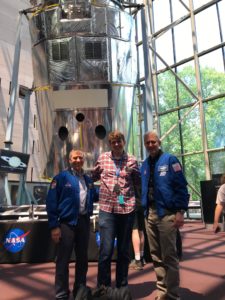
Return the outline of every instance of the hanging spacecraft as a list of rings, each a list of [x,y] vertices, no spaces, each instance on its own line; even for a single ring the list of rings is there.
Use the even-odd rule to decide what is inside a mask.
[[[138,143],[137,136],[138,126],[133,108],[136,95],[137,59],[135,40],[135,21],[129,10],[125,9],[121,2],[116,0],[69,0],[47,1],[42,0],[35,3],[31,10],[29,25],[31,34],[34,77],[34,82],[40,128],[40,144],[42,156],[41,166],[44,175],[49,177],[66,167],[67,155],[72,148],[79,148],[84,150],[87,154],[85,169],[91,168],[99,154],[108,149],[107,140],[107,133],[115,128],[121,130],[129,140],[129,145]]]

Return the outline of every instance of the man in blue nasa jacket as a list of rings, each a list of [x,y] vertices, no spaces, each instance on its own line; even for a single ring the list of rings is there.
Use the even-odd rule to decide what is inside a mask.
[[[179,260],[177,255],[176,242],[177,230],[184,225],[184,214],[188,207],[189,197],[187,186],[187,182],[184,176],[179,160],[174,156],[168,153],[163,153],[160,148],[161,143],[157,134],[153,131],[144,134],[144,142],[146,149],[149,153],[149,157],[144,161],[141,168],[142,184],[142,204],[145,209],[146,218],[145,222],[150,251],[156,276],[157,296],[155,299],[159,300],[164,299],[169,300],[176,299],[180,299],[179,292]]]
[[[49,228],[50,226],[52,240],[57,244],[56,270],[55,279],[55,287],[56,299],[69,300],[69,262],[73,248],[75,250],[76,258],[75,283],[74,282],[73,293],[75,298],[77,292],[80,287],[86,286],[86,276],[88,268],[88,248],[90,221],[90,216],[93,211],[93,201],[96,196],[94,187],[90,178],[86,175],[84,173],[82,168],[84,163],[84,153],[79,150],[72,150],[69,155],[70,168],[56,175],[52,180],[46,201],[46,207],[48,216]]]

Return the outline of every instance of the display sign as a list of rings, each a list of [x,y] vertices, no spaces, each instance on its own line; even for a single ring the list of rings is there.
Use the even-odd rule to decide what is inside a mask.
[[[0,149],[0,172],[11,173],[17,173],[22,174],[26,172],[29,160],[29,154],[22,153],[4,149]]]

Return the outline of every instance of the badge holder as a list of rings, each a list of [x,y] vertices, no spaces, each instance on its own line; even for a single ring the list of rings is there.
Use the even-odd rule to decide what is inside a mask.
[[[118,197],[118,201],[120,205],[124,205],[125,204],[124,200],[124,196],[123,195],[119,195]]]

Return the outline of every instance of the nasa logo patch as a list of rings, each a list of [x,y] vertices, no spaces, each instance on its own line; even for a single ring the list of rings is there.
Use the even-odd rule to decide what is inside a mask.
[[[53,189],[55,189],[57,184],[56,180],[53,180],[51,183],[51,184],[50,188]]]

